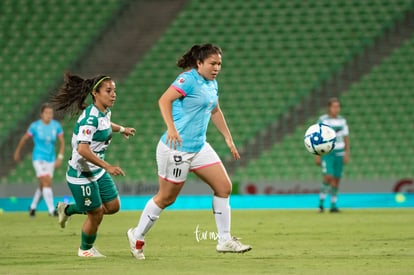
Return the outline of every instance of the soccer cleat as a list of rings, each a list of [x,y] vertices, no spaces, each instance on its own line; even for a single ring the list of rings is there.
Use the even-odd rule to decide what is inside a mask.
[[[78,250],[78,256],[81,257],[107,257],[102,254],[94,247],[91,248],[87,250],[82,250],[80,247]]]
[[[141,240],[136,240],[133,233],[134,229],[132,228],[130,228],[127,232],[127,237],[129,241],[130,246],[130,250],[133,257],[139,260],[144,260],[145,258],[144,254],[143,253],[143,247],[145,244],[145,242]]]
[[[68,220],[70,216],[66,215],[65,210],[67,204],[62,202],[58,202],[57,206],[58,222],[61,227],[61,228],[65,228]]]
[[[323,213],[324,211],[324,207],[323,206],[319,206],[319,211],[318,209],[319,213]]]
[[[34,209],[29,208],[29,216],[33,218],[36,216],[36,210]]]
[[[222,253],[243,253],[251,250],[253,248],[249,245],[245,245],[240,242],[238,238],[234,237],[231,238],[231,239],[224,242],[220,244],[220,242],[216,247],[216,251]]]
[[[335,207],[330,209],[330,213],[338,213],[341,211],[337,208]]]

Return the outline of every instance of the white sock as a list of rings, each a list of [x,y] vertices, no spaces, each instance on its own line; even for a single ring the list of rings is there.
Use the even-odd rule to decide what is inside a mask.
[[[35,192],[33,198],[30,208],[31,209],[35,210],[36,209],[42,195],[42,192],[39,187],[38,187]]]
[[[53,192],[51,187],[43,187],[43,196],[44,198],[50,214],[53,214],[55,209],[54,205]]]
[[[224,242],[231,239],[230,231],[231,217],[229,201],[229,198],[223,198],[215,196],[213,198],[213,211],[215,219],[219,237],[219,243]]]
[[[144,235],[148,232],[155,222],[159,217],[160,214],[163,210],[155,204],[155,203],[152,197],[147,203],[142,213],[139,221],[137,226],[134,231],[134,237],[139,240],[144,240]]]

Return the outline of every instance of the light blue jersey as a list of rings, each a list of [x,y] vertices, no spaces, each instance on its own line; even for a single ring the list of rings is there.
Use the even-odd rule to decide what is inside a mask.
[[[63,135],[63,130],[59,122],[55,120],[51,120],[50,124],[44,124],[41,120],[37,120],[30,125],[27,134],[33,138],[34,146],[32,157],[33,160],[41,160],[49,162],[55,162],[55,143],[58,136]]]
[[[217,106],[218,100],[218,86],[216,80],[207,80],[200,75],[195,68],[180,74],[171,86],[175,88],[178,92],[182,94],[182,97],[174,101],[172,105],[172,114],[175,126],[181,137],[182,141],[182,147],[178,148],[178,150],[186,152],[200,152],[206,141],[206,134],[212,110]],[[166,144],[166,133],[160,139]]]

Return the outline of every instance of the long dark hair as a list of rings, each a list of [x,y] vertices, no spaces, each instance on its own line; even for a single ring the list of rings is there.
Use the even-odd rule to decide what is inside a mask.
[[[208,44],[198,45],[193,45],[177,62],[177,66],[184,69],[193,68],[197,68],[197,61],[201,61],[202,62],[210,56],[214,54],[217,54],[222,55],[222,51],[221,48],[215,45],[207,43]]]
[[[104,75],[100,75],[96,77],[89,79],[84,79],[76,75],[66,72],[64,75],[64,83],[58,90],[56,94],[52,97],[51,102],[57,111],[58,111],[62,114],[70,113],[74,115],[85,109],[87,106],[85,102],[89,93],[92,97],[93,103],[95,99],[92,92],[95,91],[99,92],[99,90],[103,82],[112,79],[109,77]]]

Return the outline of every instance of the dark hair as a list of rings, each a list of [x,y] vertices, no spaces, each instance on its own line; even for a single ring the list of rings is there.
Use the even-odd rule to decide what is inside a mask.
[[[214,54],[217,54],[222,55],[222,51],[220,47],[207,43],[209,44],[197,45],[193,45],[177,62],[177,66],[184,69],[191,68],[197,68],[197,61],[201,61],[202,62],[210,56]]]
[[[328,101],[328,107],[329,107],[334,103],[339,103],[340,105],[340,100],[336,97],[331,97]]]
[[[84,79],[68,72],[64,74],[64,83],[59,89],[56,94],[52,97],[51,102],[55,107],[57,111],[60,111],[64,114],[70,112],[73,116],[86,108],[85,100],[86,101],[88,95],[91,94],[93,101],[96,101],[92,93],[94,91],[98,92],[103,82],[111,79],[110,77],[103,75],[98,76],[91,79]]]
[[[49,108],[52,109],[53,109],[52,105],[51,104],[46,102],[47,103],[43,103],[40,109],[40,113],[43,113],[45,109]]]

